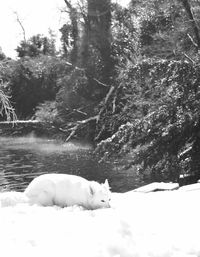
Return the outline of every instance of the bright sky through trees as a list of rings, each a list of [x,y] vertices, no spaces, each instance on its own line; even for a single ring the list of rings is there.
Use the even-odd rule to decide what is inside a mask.
[[[3,52],[8,56],[13,58],[16,57],[16,52],[15,50],[20,41],[23,40],[23,35],[21,27],[17,21],[16,12],[25,29],[27,38],[39,33],[47,36],[49,28],[54,31],[59,40],[59,29],[62,25],[64,21],[65,14],[61,13],[60,9],[65,6],[64,0],[36,0],[32,1],[22,0],[7,0],[5,1],[1,1],[0,12],[0,46]],[[123,5],[130,1],[128,0],[114,0],[119,2],[120,1]]]

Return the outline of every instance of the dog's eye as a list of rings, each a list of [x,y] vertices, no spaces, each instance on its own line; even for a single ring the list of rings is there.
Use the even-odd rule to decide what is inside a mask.
[[[101,202],[105,202],[105,200],[101,200]]]

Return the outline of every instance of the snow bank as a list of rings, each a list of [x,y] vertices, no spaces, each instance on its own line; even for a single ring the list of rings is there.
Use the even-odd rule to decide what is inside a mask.
[[[3,203],[0,209],[0,249],[2,257],[28,257],[39,256],[56,257],[79,257],[83,256],[92,257],[153,257],[161,256],[166,257],[189,257],[200,256],[200,209],[199,204],[200,190],[186,192],[177,190],[178,191],[166,192],[142,193],[130,192],[122,194],[113,193],[112,208],[89,211],[77,206],[67,208],[30,206],[23,197],[23,194],[12,192],[11,194],[1,193],[0,198],[0,202]],[[9,206],[9,198],[12,199]],[[14,202],[18,202],[15,206]]]

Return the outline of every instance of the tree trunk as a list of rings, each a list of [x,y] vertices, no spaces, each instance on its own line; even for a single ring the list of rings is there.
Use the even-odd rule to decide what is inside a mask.
[[[77,10],[72,5],[68,0],[64,0],[66,4],[68,9],[69,9],[69,16],[71,21],[72,29],[73,47],[73,49],[71,53],[70,60],[71,61],[73,65],[78,65],[78,57],[79,39],[79,28],[78,19],[79,19]]]

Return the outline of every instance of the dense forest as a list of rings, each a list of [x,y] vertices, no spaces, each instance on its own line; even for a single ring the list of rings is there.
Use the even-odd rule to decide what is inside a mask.
[[[194,175],[200,178],[200,26],[200,2],[196,0],[131,0],[128,7],[124,7],[109,0],[80,0],[76,4],[72,1],[64,0],[66,6],[64,10],[68,21],[60,28],[62,48],[57,52],[55,45],[55,36],[51,30],[48,36],[38,34],[28,39],[24,38],[16,49],[18,56],[16,60],[8,59],[4,53],[0,53],[1,107],[2,120],[6,118],[13,119],[16,113],[18,119],[35,119],[52,124],[60,130],[67,141],[74,138],[83,138],[94,142],[96,147],[95,152],[102,160],[123,160],[123,167],[155,181],[179,181],[180,175]]]

